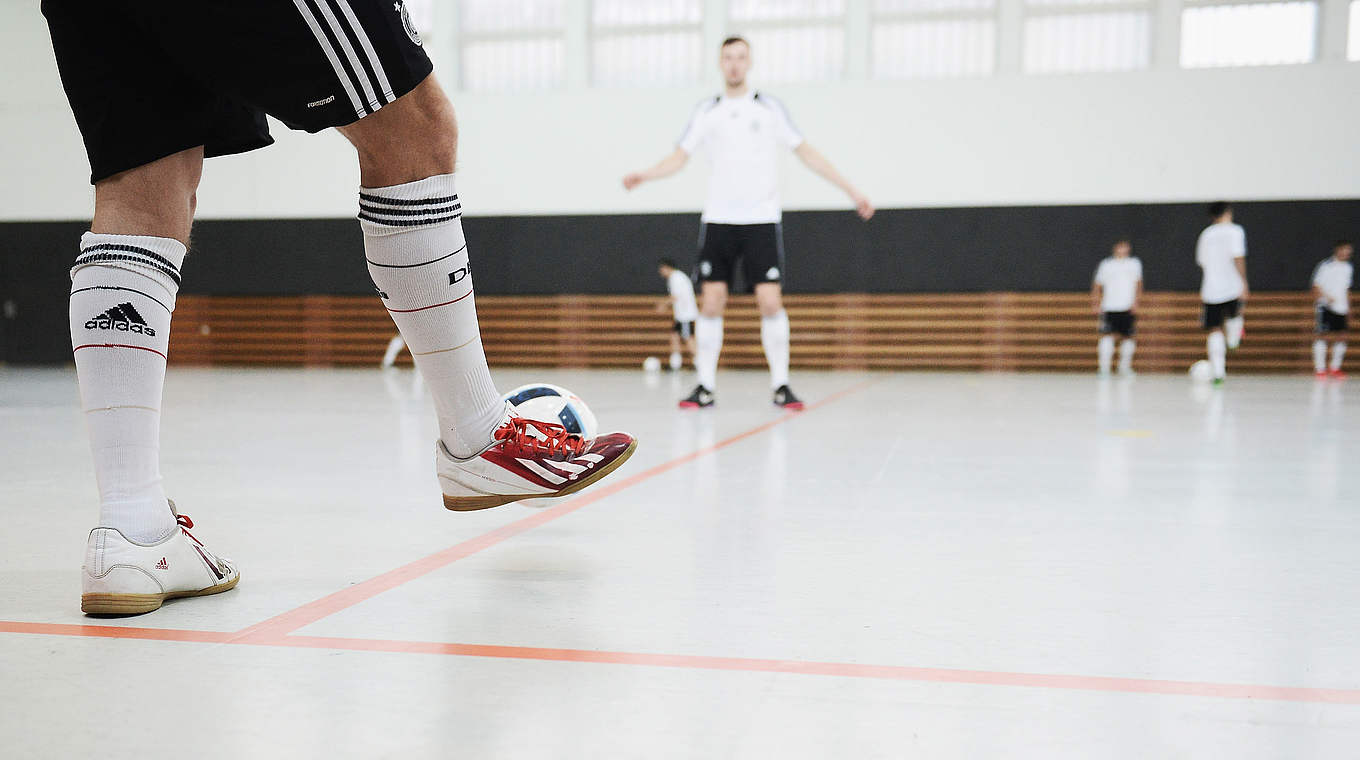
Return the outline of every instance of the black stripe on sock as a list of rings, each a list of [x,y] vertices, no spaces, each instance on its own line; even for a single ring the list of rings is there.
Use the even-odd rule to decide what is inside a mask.
[[[382,225],[402,227],[411,227],[428,226],[445,222],[461,218],[461,213],[456,213],[449,216],[428,219],[410,220],[380,219],[367,214],[366,212],[361,211],[358,215],[359,219]]]
[[[375,207],[361,202],[360,209],[371,214],[389,216],[405,216],[438,215],[461,211],[461,204],[457,203],[447,206],[424,209],[388,209]]]
[[[101,243],[81,250],[81,256],[98,251],[116,251],[141,254],[150,258],[176,272],[180,268],[168,259],[148,249],[132,245],[108,243]]]
[[[466,250],[467,246],[464,246],[453,252],[429,261],[413,264],[384,264],[372,261],[371,259],[366,259],[367,263],[373,266],[384,268],[412,268],[424,266],[444,260]]]
[[[179,273],[170,266],[160,264],[144,257],[127,254],[102,252],[81,255],[75,262],[76,267],[100,263],[114,262],[135,264],[159,271],[171,278],[177,286],[181,284]]]
[[[370,203],[394,206],[445,205],[459,200],[459,196],[455,194],[451,196],[420,199],[393,199],[360,192],[359,199]]]

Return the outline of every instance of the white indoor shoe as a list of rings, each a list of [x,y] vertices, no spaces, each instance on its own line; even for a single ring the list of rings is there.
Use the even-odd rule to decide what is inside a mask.
[[[455,458],[439,439],[436,443],[436,469],[446,508],[456,511],[480,510],[526,499],[558,497],[575,493],[598,481],[622,465],[635,451],[638,441],[627,433],[608,433],[589,439],[570,433],[560,425],[519,417],[507,410],[506,418],[493,434],[493,441],[487,448],[467,459]]]
[[[169,507],[176,516],[178,527],[169,536],[154,544],[141,544],[128,540],[118,529],[99,527],[90,532],[82,573],[81,611],[88,614],[131,615],[149,612],[159,608],[166,599],[217,594],[233,588],[239,580],[239,572],[233,564],[215,555],[187,531],[194,526],[191,519],[176,512],[171,501]]]

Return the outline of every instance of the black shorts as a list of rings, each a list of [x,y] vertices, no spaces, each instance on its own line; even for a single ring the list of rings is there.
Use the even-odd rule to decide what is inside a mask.
[[[1348,330],[1348,314],[1334,312],[1322,305],[1317,305],[1316,314],[1315,331],[1319,333],[1344,332]]]
[[[701,227],[698,269],[700,281],[722,281],[733,287],[733,276],[737,266],[741,265],[747,289],[753,289],[756,284],[771,282],[778,283],[782,281],[784,261],[781,226],[775,223],[738,225],[705,223]]]
[[[693,336],[695,323],[692,321],[673,321],[673,331],[680,336],[681,340],[687,340]]]
[[[1203,304],[1202,325],[1204,329],[1209,330],[1223,327],[1226,320],[1240,316],[1241,302],[1239,298],[1227,302],[1212,304],[1207,303]]]
[[[354,122],[415,88],[433,69],[401,0],[99,0],[42,0],[42,10],[47,19],[63,85],[85,143],[94,182],[201,144],[208,157],[244,152],[272,144],[264,115],[273,115],[291,128],[313,132]]]
[[[1131,338],[1136,336],[1136,315],[1129,311],[1120,312],[1102,312],[1100,319],[1099,334],[1118,334],[1122,336]]]

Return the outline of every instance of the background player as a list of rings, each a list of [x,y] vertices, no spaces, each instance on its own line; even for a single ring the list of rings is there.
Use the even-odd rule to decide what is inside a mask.
[[[1346,239],[1334,244],[1332,255],[1321,262],[1315,269],[1311,280],[1312,290],[1316,298],[1316,336],[1313,345],[1313,355],[1316,376],[1320,378],[1329,376],[1339,379],[1346,377],[1341,369],[1346,349],[1346,332],[1348,328],[1349,294],[1353,276],[1353,244]],[[1328,342],[1332,343],[1330,367],[1326,364]]]
[[[682,350],[692,358],[695,352],[694,327],[699,314],[692,280],[677,268],[671,259],[660,259],[657,272],[666,281],[669,297],[659,305],[659,310],[671,309],[673,317],[673,331],[670,338],[670,353],[668,366],[673,371],[679,371],[683,365]]]
[[[1121,239],[1112,246],[1112,254],[1100,263],[1094,276],[1091,293],[1093,310],[1100,315],[1098,349],[1098,366],[1100,375],[1109,375],[1115,348],[1114,334],[1121,335],[1119,371],[1126,376],[1132,374],[1132,363],[1136,342],[1136,312],[1143,289],[1142,263],[1138,258],[1131,256],[1131,242],[1127,239]]]
[[[865,221],[873,215],[874,207],[796,130],[782,104],[765,94],[750,90],[746,77],[752,61],[749,43],[740,37],[730,37],[720,47],[720,67],[725,83],[724,94],[704,100],[696,107],[673,152],[651,168],[624,176],[623,185],[630,190],[647,181],[668,177],[680,170],[697,149],[708,151],[711,171],[700,239],[699,275],[702,282],[702,309],[696,324],[696,367],[699,383],[681,407],[705,407],[714,404],[716,373],[723,337],[723,314],[736,267],[741,266],[748,286],[753,286],[761,316],[761,341],[770,369],[775,405],[801,410],[802,404],[789,388],[789,322],[782,304],[783,251],[778,183],[778,149],[791,149],[809,168],[845,192]]]
[[[295,128],[316,132],[334,126],[356,147],[360,171],[359,216],[369,274],[433,394],[440,429],[435,466],[446,508],[475,510],[530,497],[565,495],[603,477],[630,456],[636,441],[622,433],[586,441],[562,428],[517,418],[494,388],[482,348],[455,179],[456,127],[452,106],[430,74],[432,67],[403,4],[366,0],[316,6],[248,0],[174,5],[117,0],[94,3],[43,2],[64,87],[85,142],[95,188],[95,214],[71,273],[70,330],[100,498],[99,526],[90,532],[82,575],[82,609],[88,613],[131,614],[155,610],[166,598],[222,593],[240,578],[235,564],[217,557],[186,531],[194,524],[165,499],[159,467],[159,422],[169,332],[204,159],[270,145],[266,112]]]
[[[1198,237],[1195,260],[1202,270],[1201,298],[1203,305],[1202,327],[1207,331],[1207,351],[1214,385],[1221,385],[1226,374],[1226,349],[1237,345],[1243,334],[1242,307],[1249,294],[1245,262],[1246,238],[1244,229],[1233,222],[1233,210],[1230,204],[1221,201],[1210,204],[1209,213],[1212,222]]]

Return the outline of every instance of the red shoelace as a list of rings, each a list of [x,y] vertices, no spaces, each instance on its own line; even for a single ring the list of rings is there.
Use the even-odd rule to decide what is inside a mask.
[[[584,439],[579,435],[568,432],[563,426],[525,418],[514,417],[496,430],[493,436],[495,440],[502,441],[531,455],[541,455],[560,460],[579,455],[584,452],[586,445]]]
[[[188,529],[193,527],[194,523],[187,515],[176,515],[176,520],[180,527],[183,534],[200,546],[204,546],[199,540],[190,533]]]

